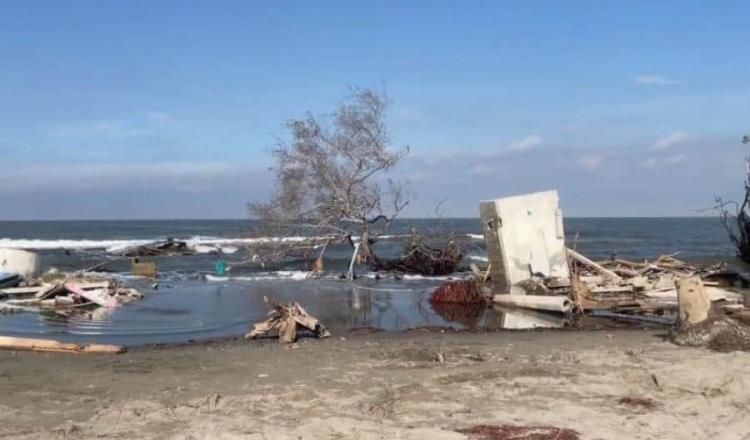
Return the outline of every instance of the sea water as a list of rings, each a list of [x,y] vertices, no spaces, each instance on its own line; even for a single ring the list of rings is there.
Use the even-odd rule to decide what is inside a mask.
[[[428,326],[450,326],[458,328],[487,328],[559,327],[566,325],[565,320],[553,315],[514,312],[508,310],[457,308],[434,308],[429,302],[430,292],[448,277],[408,276],[398,280],[379,276],[361,267],[354,283],[341,280],[338,276],[346,270],[351,254],[349,246],[334,246],[326,251],[326,274],[319,279],[310,279],[300,260],[291,260],[277,267],[263,267],[253,264],[232,267],[231,262],[250,259],[249,246],[279,240],[294,240],[298,237],[267,237],[259,233],[262,225],[248,220],[79,221],[0,222],[0,246],[30,249],[40,253],[44,270],[73,271],[90,267],[112,257],[112,251],[169,237],[187,241],[202,253],[189,256],[156,257],[160,277],[155,281],[132,276],[128,261],[116,261],[107,266],[107,275],[139,289],[147,296],[143,299],[111,310],[103,309],[0,315],[0,334],[37,337],[53,337],[61,340],[125,344],[172,343],[241,335],[251,323],[264,319],[268,310],[262,297],[298,301],[337,334],[361,327],[396,330]],[[679,258],[700,262],[726,261],[741,269],[720,222],[714,218],[567,218],[565,224],[568,245],[593,259],[602,259],[614,256],[636,260],[652,259],[662,254],[678,253]],[[402,237],[416,228],[429,237],[453,238],[461,242],[466,253],[463,265],[484,260],[485,254],[479,219],[406,219],[397,221],[375,247],[380,256],[397,256],[403,247]],[[230,261],[230,271],[218,275],[215,270],[219,261]],[[458,273],[451,276],[459,278],[467,274]]]

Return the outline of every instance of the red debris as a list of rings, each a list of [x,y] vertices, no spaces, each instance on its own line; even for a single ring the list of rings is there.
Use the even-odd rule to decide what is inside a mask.
[[[477,304],[486,303],[486,298],[482,294],[476,280],[460,280],[458,281],[448,281],[444,283],[432,293],[430,301],[432,304],[439,303],[468,304]]]
[[[460,433],[467,434],[471,440],[580,440],[580,434],[575,430],[550,426],[528,426],[506,425],[477,425],[466,429],[456,430]]]

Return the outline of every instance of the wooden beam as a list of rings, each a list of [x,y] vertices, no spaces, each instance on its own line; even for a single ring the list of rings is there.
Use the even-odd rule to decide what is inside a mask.
[[[66,343],[58,341],[45,339],[25,338],[21,338],[0,336],[0,348],[4,349],[51,352],[60,352],[90,354],[96,353],[109,354],[115,354],[125,352],[125,347],[115,345],[93,344],[86,344]]]
[[[591,260],[584,256],[569,248],[567,248],[567,252],[570,257],[576,261],[600,273],[614,282],[621,282],[622,278],[618,275],[612,271]]]

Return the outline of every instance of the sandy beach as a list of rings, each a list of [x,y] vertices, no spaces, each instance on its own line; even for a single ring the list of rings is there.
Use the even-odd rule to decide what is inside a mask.
[[[396,333],[336,335],[327,340],[304,339],[291,346],[280,346],[276,340],[246,341],[236,340],[158,349],[140,348],[115,356],[83,356],[2,351],[0,355],[0,438],[34,439],[124,438],[163,439],[453,439],[484,438],[456,432],[480,425],[548,426],[576,431],[584,439],[677,439],[694,438],[739,439],[750,438],[747,412],[750,407],[750,353],[717,353],[702,349],[682,349],[662,340],[654,330],[616,330],[612,331],[543,331],[486,333]]]

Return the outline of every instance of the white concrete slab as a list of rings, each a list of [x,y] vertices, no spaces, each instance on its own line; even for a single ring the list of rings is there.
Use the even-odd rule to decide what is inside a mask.
[[[493,280],[500,289],[509,292],[511,286],[536,274],[565,278],[569,278],[561,211],[558,206],[558,196],[556,190],[503,198],[480,202],[480,212]]]

